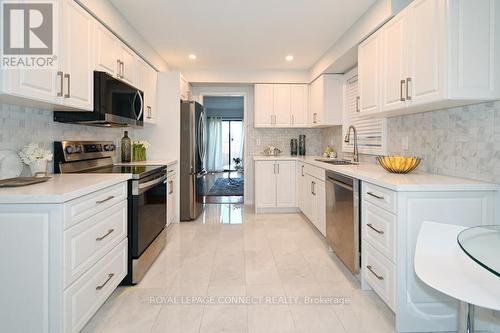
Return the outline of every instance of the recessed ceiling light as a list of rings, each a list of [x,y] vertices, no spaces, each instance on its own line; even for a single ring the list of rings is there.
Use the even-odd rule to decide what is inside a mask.
[[[285,60],[288,61],[293,61],[294,59],[295,58],[291,55],[289,55],[285,57]]]
[[[189,59],[194,60],[198,57],[194,54],[190,54],[188,57]]]

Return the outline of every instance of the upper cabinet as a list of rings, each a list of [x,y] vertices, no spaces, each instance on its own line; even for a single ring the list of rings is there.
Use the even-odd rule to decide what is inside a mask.
[[[495,5],[495,0],[476,1],[472,0],[461,0],[446,2],[438,0],[416,0],[361,44],[358,49],[360,111],[393,115],[475,103],[483,101],[500,99],[500,35],[494,32],[500,31],[500,7]]]
[[[254,93],[255,97],[254,110],[254,117],[255,127],[269,127],[288,128],[299,127],[301,128],[308,127],[308,85],[304,84],[256,84]]]
[[[156,116],[156,96],[157,72],[143,61],[140,57],[75,1],[69,0],[61,0],[56,7],[54,22],[58,22],[56,38],[53,42],[53,52],[57,59],[54,66],[50,68],[17,68],[0,70],[0,102],[11,103],[57,111],[92,111],[94,107],[94,71],[103,71],[145,92],[144,116],[145,122],[155,122]]]
[[[157,117],[157,71],[144,61],[144,60],[137,58],[137,63],[135,67],[137,71],[137,82],[136,87],[143,91],[144,95],[144,122],[149,123],[156,123]]]
[[[323,74],[310,84],[309,125],[312,127],[322,127],[338,125],[342,125],[343,113],[343,76],[335,74]]]
[[[58,8],[59,15],[58,20],[59,24],[58,39],[54,41],[54,53],[58,56],[56,65],[51,68],[41,69],[21,68],[2,70],[1,80],[0,99],[8,102],[57,110],[93,110],[93,34],[94,18],[74,1],[64,0]]]
[[[140,78],[140,66],[137,61],[138,57],[122,42],[105,27],[100,22],[95,22],[94,44],[95,42],[94,62],[95,70],[105,72],[122,80],[132,85],[136,86]]]

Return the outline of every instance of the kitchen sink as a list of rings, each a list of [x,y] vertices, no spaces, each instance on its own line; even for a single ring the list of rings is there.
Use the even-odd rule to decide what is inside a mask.
[[[358,163],[350,160],[342,159],[316,159],[316,161],[318,161],[335,165],[357,165]]]

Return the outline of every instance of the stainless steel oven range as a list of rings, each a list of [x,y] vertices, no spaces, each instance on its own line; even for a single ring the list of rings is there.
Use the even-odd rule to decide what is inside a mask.
[[[121,284],[136,284],[141,280],[149,268],[166,245],[166,237],[167,231],[166,226],[167,200],[166,165],[125,165],[113,164],[112,157],[115,152],[116,148],[113,142],[103,141],[63,141],[54,143],[54,173],[128,173],[132,175],[132,179],[128,183],[128,245],[129,249],[128,275]]]

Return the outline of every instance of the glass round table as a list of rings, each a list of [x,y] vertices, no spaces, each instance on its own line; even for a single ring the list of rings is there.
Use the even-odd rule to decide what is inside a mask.
[[[457,235],[458,244],[467,255],[480,265],[492,273],[500,277],[500,225],[486,225],[465,229]]]

